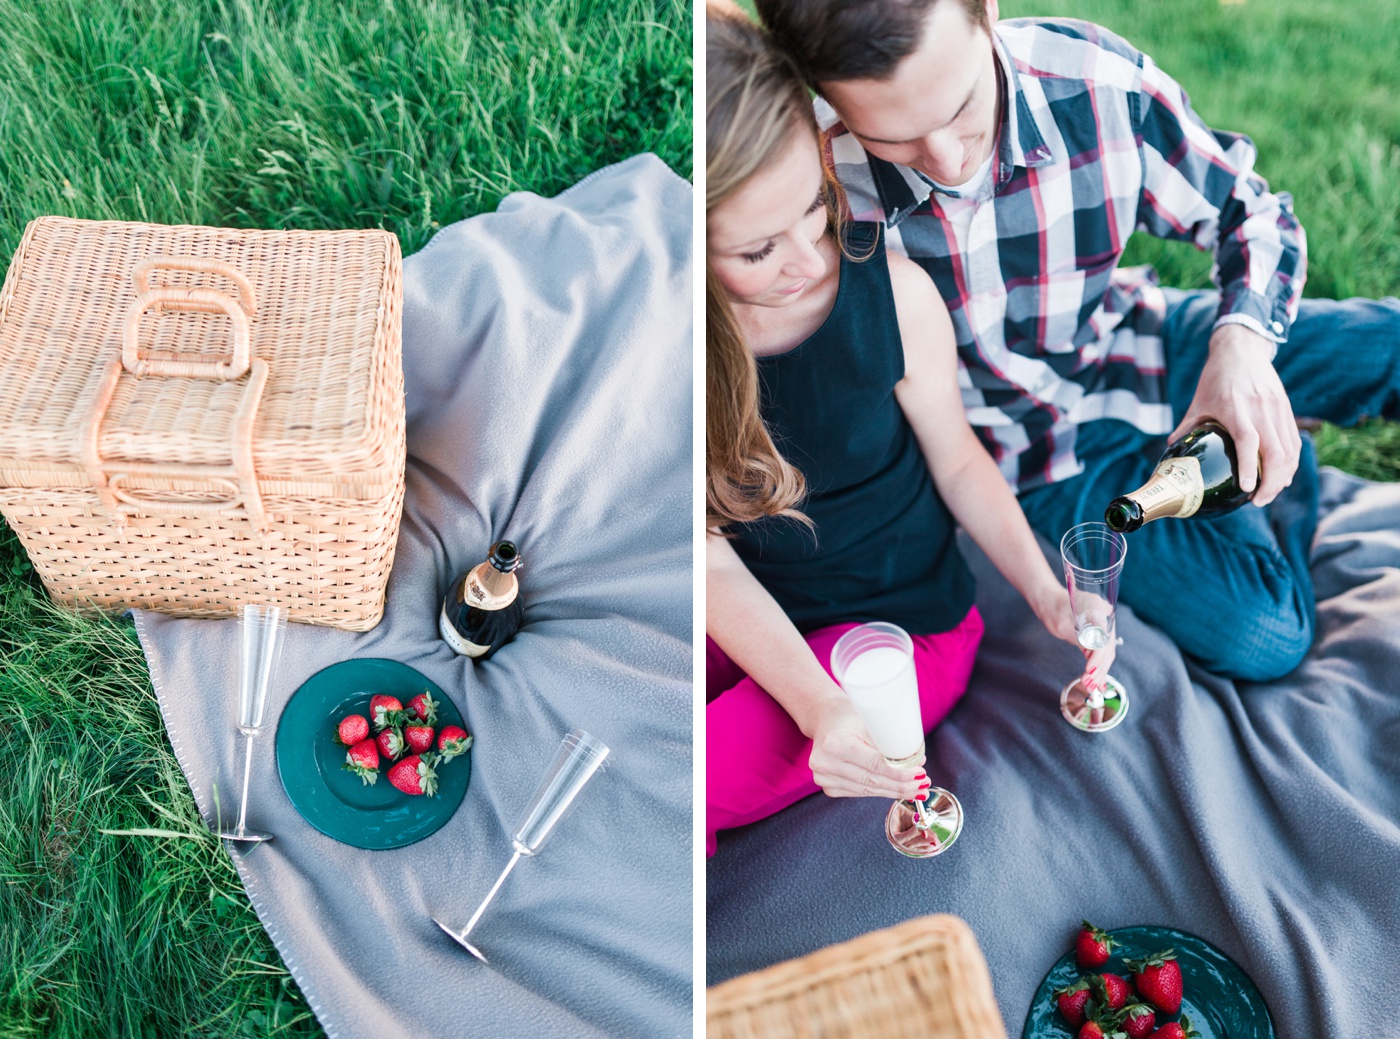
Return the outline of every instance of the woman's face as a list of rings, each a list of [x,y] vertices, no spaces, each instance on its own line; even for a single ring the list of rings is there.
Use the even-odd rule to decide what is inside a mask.
[[[828,265],[817,247],[827,230],[827,212],[821,196],[823,172],[815,134],[803,126],[793,132],[777,160],[757,172],[707,216],[707,259],[716,277],[733,303],[770,307],[787,306],[802,298],[806,290],[825,275]]]

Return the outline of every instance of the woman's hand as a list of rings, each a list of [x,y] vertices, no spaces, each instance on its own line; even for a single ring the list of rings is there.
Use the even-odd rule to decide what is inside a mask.
[[[1052,581],[1038,585],[1036,591],[1026,599],[1037,617],[1050,634],[1057,638],[1079,646],[1068,591],[1064,584]]]
[[[1116,656],[1116,642],[1092,651],[1083,649],[1079,644],[1067,587],[1057,582],[1042,585],[1036,595],[1028,600],[1039,620],[1051,634],[1080,648],[1086,659],[1085,671],[1081,682],[1090,692],[1103,687],[1103,679]]]
[[[826,700],[819,709],[812,729],[813,747],[809,762],[815,781],[829,797],[880,797],[909,800],[926,797],[930,782],[922,768],[898,769],[891,765],[870,741],[866,728],[856,711],[844,697]]]

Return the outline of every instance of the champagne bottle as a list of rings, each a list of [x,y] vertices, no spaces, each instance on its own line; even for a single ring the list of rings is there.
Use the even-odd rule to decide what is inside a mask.
[[[1104,521],[1114,532],[1125,533],[1135,531],[1145,523],[1163,517],[1185,518],[1200,515],[1217,515],[1231,512],[1253,498],[1254,490],[1247,492],[1240,489],[1235,445],[1228,432],[1217,422],[1206,420],[1166,448],[1149,481],[1139,489],[1113,499],[1105,511]]]
[[[488,559],[456,577],[447,590],[440,615],[440,633],[449,646],[457,653],[484,661],[515,635],[523,620],[523,604],[519,595],[519,583],[515,572],[523,563],[515,545],[503,539],[491,545]]]

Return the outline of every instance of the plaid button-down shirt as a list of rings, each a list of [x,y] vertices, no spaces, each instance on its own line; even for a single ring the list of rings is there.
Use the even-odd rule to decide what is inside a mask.
[[[1132,231],[1191,242],[1215,254],[1214,278],[1222,293],[1219,322],[1239,322],[1277,343],[1285,340],[1302,294],[1306,243],[1287,194],[1273,194],[1253,170],[1256,151],[1247,136],[1209,130],[1191,108],[1183,89],[1148,58],[1102,27],[1071,20],[1015,20],[997,23],[994,32],[1004,103],[991,172],[980,198],[961,197],[913,170],[871,157],[819,99],[818,118],[829,131],[831,155],[855,219],[885,223],[889,247],[905,253],[930,272],[950,311],[958,343],[961,388],[968,418],[1012,485],[1022,491],[1077,475],[1083,468],[1075,453],[1075,429],[1100,417],[1122,420],[1149,434],[1167,434],[1173,426],[1164,380],[1163,296],[1148,268],[1116,269]]]

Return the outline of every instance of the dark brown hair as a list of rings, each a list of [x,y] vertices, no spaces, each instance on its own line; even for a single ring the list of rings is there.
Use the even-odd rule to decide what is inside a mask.
[[[774,40],[790,54],[808,84],[856,79],[889,79],[898,64],[918,47],[928,14],[939,0],[755,0],[756,8]],[[984,0],[960,0],[972,23],[990,29]]]

